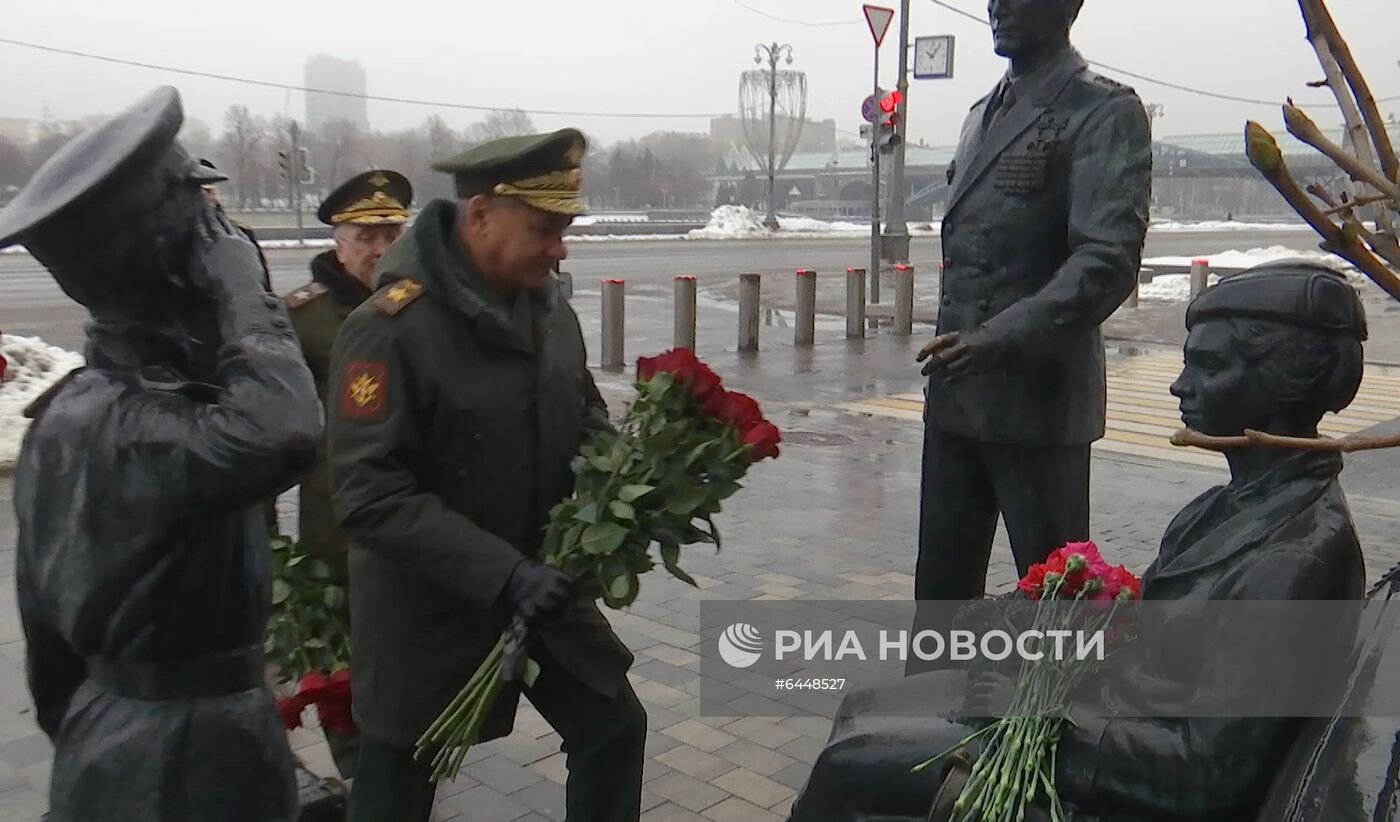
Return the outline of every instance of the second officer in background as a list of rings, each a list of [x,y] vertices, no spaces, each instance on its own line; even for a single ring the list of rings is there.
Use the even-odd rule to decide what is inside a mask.
[[[371,295],[374,269],[387,248],[401,233],[408,218],[413,194],[410,182],[399,172],[379,169],[363,172],[340,185],[324,199],[317,215],[322,222],[333,227],[334,248],[316,256],[310,263],[311,281],[285,297],[293,326],[322,402],[325,406],[332,345],[344,319]],[[299,491],[299,540],[307,553],[328,563],[336,585],[347,587],[347,543],[331,509],[324,441],[314,469],[301,483]],[[353,778],[359,745],[356,736],[347,736],[326,728],[325,735],[338,770],[347,779]],[[343,619],[349,624],[348,602]]]

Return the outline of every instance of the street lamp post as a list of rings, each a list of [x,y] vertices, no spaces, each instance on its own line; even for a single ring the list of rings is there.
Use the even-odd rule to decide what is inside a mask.
[[[768,210],[764,225],[771,230],[776,230],[779,226],[775,209],[776,141],[777,69],[779,60],[785,58],[789,65],[793,62],[792,47],[787,44],[780,45],[776,42],[768,45],[760,44],[755,45],[754,63],[761,65],[765,58],[769,64],[769,130],[767,171],[768,175]]]

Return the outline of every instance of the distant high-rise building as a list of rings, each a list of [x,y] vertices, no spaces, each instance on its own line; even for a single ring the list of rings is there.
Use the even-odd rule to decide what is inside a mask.
[[[306,61],[304,71],[306,88],[342,92],[346,94],[332,94],[308,92],[306,96],[306,120],[309,127],[315,131],[331,120],[347,120],[364,130],[369,128],[366,100],[363,96],[347,96],[366,94],[366,73],[357,61],[345,60],[323,54],[312,57]]]

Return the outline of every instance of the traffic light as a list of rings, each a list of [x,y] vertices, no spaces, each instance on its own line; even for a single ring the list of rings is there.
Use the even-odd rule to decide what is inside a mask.
[[[280,178],[285,181],[290,181],[292,177],[291,170],[291,157],[288,151],[283,150],[278,152],[278,159],[280,170]]]
[[[899,119],[898,108],[903,98],[902,93],[897,90],[886,93],[879,101],[880,116],[877,121],[878,132],[874,142],[880,153],[892,154],[901,141],[901,137],[897,132]]]

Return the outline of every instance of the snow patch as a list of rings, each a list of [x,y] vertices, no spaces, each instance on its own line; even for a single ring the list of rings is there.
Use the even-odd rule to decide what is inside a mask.
[[[30,422],[23,414],[24,409],[35,399],[70,371],[85,364],[84,356],[47,344],[38,338],[4,334],[0,338],[0,353],[9,361],[5,380],[0,385],[0,469],[12,469],[17,460],[22,440]]]
[[[1191,233],[1206,232],[1241,231],[1313,231],[1312,227],[1304,222],[1259,223],[1232,221],[1193,221],[1189,222],[1166,220],[1159,222],[1151,222],[1148,231],[1159,232]]]
[[[1353,269],[1351,264],[1339,256],[1318,250],[1300,250],[1278,245],[1261,248],[1254,248],[1244,251],[1230,250],[1219,253],[1192,257],[1180,256],[1166,256],[1149,258],[1142,261],[1143,267],[1189,267],[1194,259],[1205,259],[1211,266],[1223,269],[1244,269],[1279,260],[1301,260],[1324,265],[1346,272]]]

